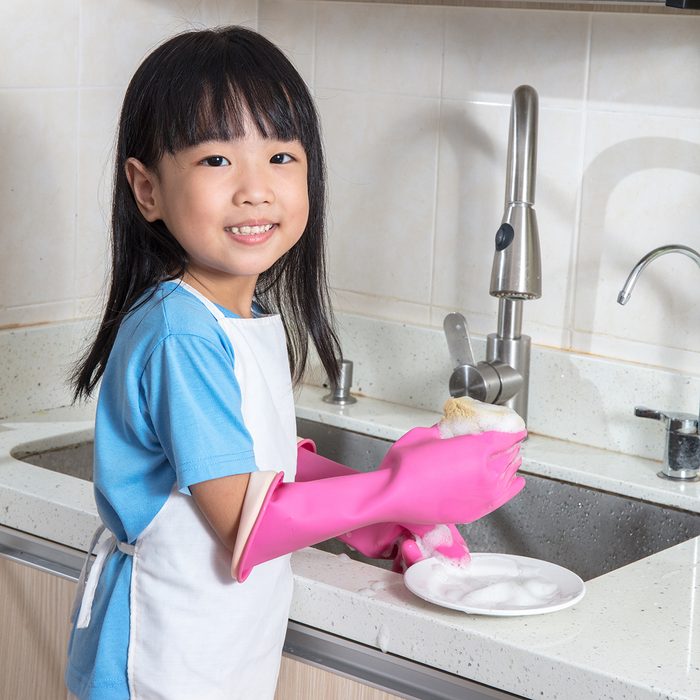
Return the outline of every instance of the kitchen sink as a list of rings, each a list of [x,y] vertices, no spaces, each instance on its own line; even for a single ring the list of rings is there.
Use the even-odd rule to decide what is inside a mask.
[[[556,563],[575,572],[585,580],[589,580],[692,538],[700,535],[700,513],[688,512],[561,481],[530,474],[523,470],[528,484],[518,496],[495,512],[472,524],[459,526],[472,552],[502,552],[532,557]],[[360,470],[367,470],[378,464],[392,443],[385,440],[303,419],[298,419],[298,434],[314,440],[321,455]],[[27,444],[19,446],[12,453],[14,458],[54,471],[87,480],[92,478],[92,442],[82,441],[49,448]],[[335,539],[318,544],[319,549],[387,568],[390,562],[366,558]]]

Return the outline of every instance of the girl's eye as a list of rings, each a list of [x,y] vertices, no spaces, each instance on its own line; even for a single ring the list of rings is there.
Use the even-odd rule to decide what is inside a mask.
[[[230,165],[230,161],[226,158],[222,156],[215,155],[206,158],[199,162],[202,164],[211,167],[220,167]]]
[[[290,154],[284,153],[280,153],[275,155],[271,158],[270,162],[274,164],[285,164],[293,161],[294,159]]]

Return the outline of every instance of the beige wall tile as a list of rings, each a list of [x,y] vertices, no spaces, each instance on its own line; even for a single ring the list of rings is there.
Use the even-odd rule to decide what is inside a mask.
[[[260,0],[258,8],[258,30],[280,48],[293,63],[309,86],[313,86],[314,78],[314,68],[316,21],[316,3],[302,0]]]
[[[118,119],[123,92],[120,88],[86,89],[81,91],[79,148],[78,209],[79,213],[77,236],[76,263],[76,293],[79,298],[99,296],[106,278],[108,261],[114,150]]]
[[[0,88],[13,87],[75,87],[78,80],[78,32],[79,0],[56,0],[50,3],[46,0],[1,0],[0,5],[0,45],[2,49],[2,59],[0,63]]]
[[[330,183],[330,265],[332,284],[339,289],[393,297],[410,302],[427,303],[429,299],[435,198],[434,184],[436,164],[437,130],[439,105],[437,100],[400,96],[371,95],[345,92],[320,91],[318,101],[324,125]]]
[[[97,2],[82,0],[81,9],[81,84],[85,86],[125,86],[143,58],[157,45],[176,33],[205,26],[238,22],[254,28],[256,24],[257,5],[255,0],[244,0],[234,3],[190,0],[174,3],[164,1],[152,2],[145,0],[104,0]]]
[[[428,304],[419,304],[403,301],[399,299],[388,297],[335,289],[332,298],[334,310],[359,315],[374,317],[380,316],[385,319],[424,326],[430,325],[430,308]]]
[[[0,95],[0,151],[3,155],[0,171],[0,208],[2,219],[3,254],[0,258],[0,302],[4,307],[21,306],[72,299],[74,292],[75,225],[76,211],[77,90],[1,90]]]
[[[447,11],[445,45],[445,65],[443,93],[446,97],[491,102],[509,103],[512,90],[520,84],[529,84],[537,89],[544,104],[578,108],[584,95],[589,37],[589,17],[587,13],[554,11],[506,10],[487,8],[452,8]]]
[[[588,117],[580,241],[578,253],[578,271],[575,307],[575,330],[598,337],[596,346],[599,350],[606,337],[612,337],[609,353],[648,362],[648,355],[639,349],[638,343],[696,352],[700,346],[700,326],[696,301],[700,272],[690,260],[678,255],[667,256],[656,261],[643,273],[628,305],[623,308],[616,303],[617,295],[634,263],[652,248],[669,243],[680,243],[698,248],[697,210],[700,199],[700,120],[617,113],[590,113]],[[673,352],[666,357],[660,353],[660,363],[672,362]]]
[[[700,117],[700,16],[621,15],[602,13],[593,15],[589,95],[592,108],[616,111],[633,111],[652,114],[688,114],[696,118]]]
[[[315,83],[320,88],[341,89],[425,96],[439,96],[441,80],[443,31],[443,9],[434,7],[353,3],[344,4],[323,2],[318,5],[318,23]]]

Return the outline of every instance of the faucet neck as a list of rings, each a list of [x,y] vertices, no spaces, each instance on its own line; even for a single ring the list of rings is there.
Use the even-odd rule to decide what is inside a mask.
[[[642,272],[651,262],[657,258],[670,253],[679,253],[692,258],[700,268],[700,253],[690,247],[678,244],[672,244],[658,247],[649,252],[638,261],[631,271],[621,291],[619,292],[617,302],[622,305],[625,305],[629,299],[639,276]]]

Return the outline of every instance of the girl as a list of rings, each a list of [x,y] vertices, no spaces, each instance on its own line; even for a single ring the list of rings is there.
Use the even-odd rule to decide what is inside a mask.
[[[361,475],[317,456],[307,442],[297,455],[291,375],[298,381],[306,365],[309,335],[329,377],[337,377],[338,344],[330,323],[324,265],[324,170],[316,112],[304,82],[281,52],[256,33],[236,27],[187,33],[169,40],[145,59],[126,90],[117,145],[112,224],[112,278],[108,301],[97,337],[74,374],[76,398],[87,397],[101,380],[95,427],[94,495],[103,524],[92,543],[97,557],[77,596],[66,677],[68,689],[80,699],[261,700],[273,698],[292,591],[289,552],[345,532],[373,552],[394,555],[396,540],[438,522],[468,522],[503,504],[523,486],[517,476],[519,435],[486,434],[440,441],[434,428],[415,429],[395,444],[378,471]],[[460,539],[445,544],[448,555],[463,556],[466,551]]]

